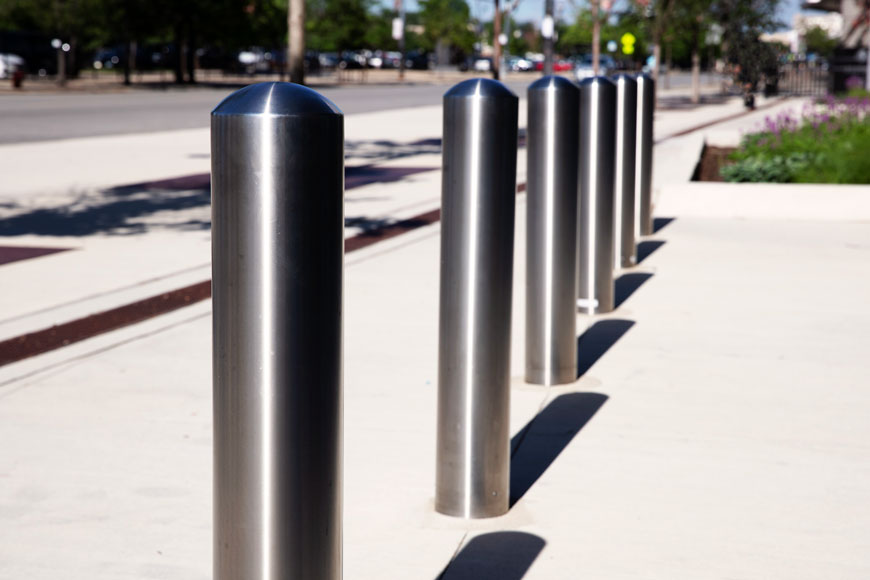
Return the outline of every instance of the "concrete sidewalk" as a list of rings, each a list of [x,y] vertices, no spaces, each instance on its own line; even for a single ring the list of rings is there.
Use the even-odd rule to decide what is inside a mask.
[[[347,254],[345,297],[345,577],[508,580],[600,578],[863,578],[870,575],[870,510],[864,496],[870,472],[870,399],[864,329],[870,321],[870,222],[854,213],[798,221],[786,219],[759,195],[741,201],[755,213],[700,216],[668,197],[686,186],[686,166],[707,130],[663,141],[656,149],[657,203],[661,208],[658,234],[641,242],[641,264],[617,278],[618,309],[611,316],[578,318],[582,376],[572,385],[548,389],[524,384],[525,196],[517,196],[512,360],[512,494],[521,496],[506,517],[470,522],[439,516],[433,512],[439,224],[426,226]],[[211,578],[211,401],[210,304],[206,301],[0,369],[0,450],[0,578]],[[208,274],[208,231],[166,225],[207,219],[207,205],[168,211],[167,219],[123,236],[100,232],[78,237],[26,234],[2,241],[22,245],[71,245],[80,249],[0,266],[0,282],[16,301],[3,301],[0,321],[100,288],[105,293],[71,316],[118,303],[113,287],[140,285],[139,268],[167,286]],[[432,168],[389,183],[375,182],[347,191],[346,216],[398,220],[438,206],[440,156],[431,140],[440,137],[440,109],[430,108],[347,118],[350,165]],[[734,111],[728,103],[688,112],[659,112],[657,139]],[[85,191],[184,174],[161,174],[155,170],[118,183],[85,171]],[[68,191],[48,188],[21,194],[5,189],[0,204],[42,195],[59,195],[61,208],[69,204]],[[803,194],[797,198],[807,216],[832,200]],[[183,160],[181,149],[174,159],[190,173],[208,170],[206,159]],[[731,130],[753,127],[767,112],[735,120]],[[77,147],[55,143],[56,150],[74,156]],[[36,317],[17,327],[36,329]],[[520,150],[520,182],[526,155]],[[72,174],[55,176],[62,186]]]

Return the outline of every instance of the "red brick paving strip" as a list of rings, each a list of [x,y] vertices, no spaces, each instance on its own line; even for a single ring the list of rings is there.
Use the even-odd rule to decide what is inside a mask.
[[[30,259],[61,252],[66,251],[70,248],[45,248],[33,247],[11,246],[0,246],[0,265],[2,265],[18,261]]]
[[[145,320],[209,298],[211,294],[211,281],[205,281],[193,285],[39,331],[23,335],[0,342],[0,366],[21,360]],[[348,253],[400,235],[421,227],[437,223],[440,219],[440,208],[389,225],[359,234],[345,240],[345,252]],[[657,143],[693,132],[702,128],[744,116],[754,111],[745,111],[661,138]],[[160,185],[191,187],[189,180],[164,180]],[[517,189],[518,194],[526,191],[526,183],[519,183]],[[754,110],[761,110],[774,106],[779,101]],[[403,177],[405,172],[398,172],[397,177]],[[420,171],[416,167],[409,174]],[[46,253],[63,250],[47,250]],[[206,176],[192,176],[202,179]]]
[[[22,335],[0,342],[0,366],[12,363],[155,317],[209,298],[211,294],[211,281],[205,281],[192,285],[38,331]],[[440,221],[441,209],[435,209],[404,220],[355,235],[345,240],[345,253],[351,252]],[[526,183],[520,183],[517,188],[518,194],[526,191]]]

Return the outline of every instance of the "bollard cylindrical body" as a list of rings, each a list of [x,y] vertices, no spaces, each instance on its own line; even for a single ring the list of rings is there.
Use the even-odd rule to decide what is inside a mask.
[[[592,77],[580,82],[580,153],[579,176],[578,271],[578,291],[577,306],[580,312],[588,314],[606,313],[614,310],[614,279],[613,275],[614,253],[614,193],[616,125],[616,85],[606,77]]]
[[[570,383],[577,379],[576,307],[577,287],[577,197],[579,142],[579,90],[574,84],[562,77],[547,76],[533,83],[528,89],[527,181],[526,364],[525,377],[527,382],[546,385]]]
[[[653,231],[652,200],[653,129],[653,120],[655,101],[655,80],[647,74],[637,75],[637,99],[638,105],[637,114],[636,173],[636,233],[640,235],[651,235]]]
[[[630,267],[636,264],[635,211],[635,188],[637,117],[637,83],[632,75],[622,74],[615,78],[617,90],[617,116],[616,133],[614,229],[615,257],[614,267],[617,269]]]
[[[448,515],[470,518],[489,517],[505,514],[509,506],[509,421],[510,341],[517,142],[518,98],[500,83],[489,79],[473,79],[458,84],[444,95],[444,139],[443,150],[438,412],[435,510]]]
[[[211,115],[212,163],[214,452],[214,579],[219,580],[339,580],[341,576],[341,473],[343,201],[343,115],[333,104],[310,89],[288,83],[260,83],[237,91],[220,103]]]

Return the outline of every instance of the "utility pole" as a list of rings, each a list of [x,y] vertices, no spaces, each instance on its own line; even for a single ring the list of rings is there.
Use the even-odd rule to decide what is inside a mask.
[[[493,53],[492,64],[493,80],[500,80],[500,72],[501,50],[500,40],[501,32],[501,17],[499,0],[495,0],[495,7],[493,23]]]
[[[553,75],[554,53],[554,34],[555,30],[554,13],[554,0],[545,0],[545,14],[541,26],[541,33],[543,40],[544,63],[543,68],[544,75]]]
[[[400,54],[399,73],[399,81],[404,80],[405,72],[405,11],[404,0],[395,0],[394,9],[398,13],[398,17],[393,19],[392,28],[392,37],[397,41]]]
[[[289,0],[288,19],[288,29],[289,37],[287,62],[288,62],[290,82],[300,84],[304,84],[304,63],[305,41],[305,0]]]

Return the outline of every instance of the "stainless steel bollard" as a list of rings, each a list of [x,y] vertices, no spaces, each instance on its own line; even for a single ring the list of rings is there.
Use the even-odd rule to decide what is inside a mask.
[[[614,215],[615,269],[625,268],[634,266],[637,260],[635,230],[635,189],[637,114],[637,83],[632,75],[622,74],[615,77],[617,92],[616,152],[615,163],[615,206]]]
[[[528,90],[528,123],[527,144],[528,166],[527,191],[526,364],[525,377],[527,382],[546,385],[570,383],[577,379],[576,297],[577,293],[577,201],[580,93],[575,84],[562,77],[547,76],[533,83]]]
[[[578,309],[585,314],[605,313],[614,310],[614,280],[613,275],[614,253],[614,193],[616,125],[616,85],[606,77],[594,77],[583,80],[580,84],[580,152],[579,185],[578,262]]]
[[[517,144],[518,98],[500,83],[486,78],[461,82],[444,95],[444,107],[440,305],[438,418],[435,509],[440,513],[468,518],[490,517],[506,513],[509,506],[509,370]]]
[[[331,102],[308,88],[288,83],[262,83],[243,88],[223,100],[211,115],[212,163],[214,455],[214,577],[218,580],[338,580],[342,577],[341,548],[342,526],[341,501],[343,193],[343,115]]]
[[[655,101],[655,80],[647,74],[637,75],[637,89],[638,111],[637,115],[636,202],[636,234],[641,235],[651,235],[653,231],[652,200],[653,129],[653,120]]]

